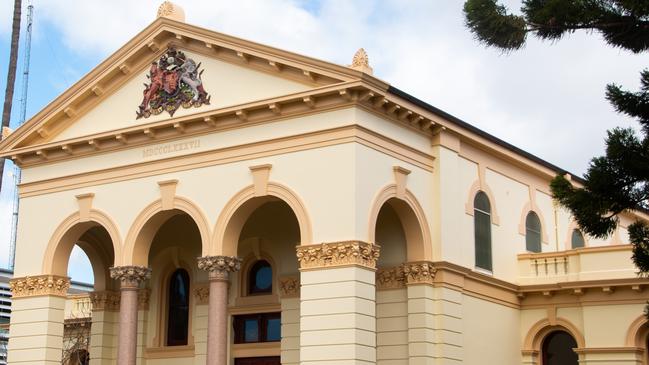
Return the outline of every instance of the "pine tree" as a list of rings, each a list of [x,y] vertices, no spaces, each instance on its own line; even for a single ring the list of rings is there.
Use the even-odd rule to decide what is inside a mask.
[[[619,223],[618,214],[627,211],[647,211],[649,207],[649,69],[641,73],[641,89],[637,92],[624,91],[619,85],[611,84],[606,87],[606,98],[617,111],[637,119],[641,126],[640,132],[630,128],[618,128],[608,131],[605,155],[593,158],[584,177],[583,187],[575,187],[562,175],[553,178],[550,186],[554,199],[563,206],[569,209],[582,229],[593,237],[604,238],[611,234]],[[575,31],[584,29],[600,33],[609,45],[636,53],[649,51],[649,0],[522,0],[521,15],[512,14],[495,0],[467,0],[464,5],[466,25],[481,43],[507,51],[517,50],[524,46],[528,33],[543,40],[557,40]],[[642,275],[649,276],[649,224],[638,220],[629,227],[629,239],[633,246],[633,261]]]

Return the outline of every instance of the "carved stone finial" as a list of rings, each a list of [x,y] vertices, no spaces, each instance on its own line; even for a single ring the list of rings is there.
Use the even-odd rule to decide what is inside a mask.
[[[206,256],[197,258],[199,269],[208,271],[211,279],[223,280],[227,280],[230,272],[235,272],[241,269],[241,258],[230,256]]]
[[[151,269],[147,267],[139,266],[122,266],[120,267],[114,267],[110,268],[110,276],[112,279],[119,280],[122,288],[137,288],[141,282],[151,278]]]
[[[163,17],[171,19],[182,22],[186,21],[185,20],[185,14],[183,9],[177,5],[169,1],[164,1],[159,7],[157,13],[157,17]]]
[[[355,54],[352,61],[351,68],[364,72],[368,74],[372,74],[373,70],[369,64],[369,60],[368,56],[366,52],[363,48],[360,48]]]

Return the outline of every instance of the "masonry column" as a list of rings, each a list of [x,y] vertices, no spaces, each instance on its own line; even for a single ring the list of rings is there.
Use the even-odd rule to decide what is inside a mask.
[[[229,273],[239,271],[241,263],[240,258],[228,256],[206,256],[198,258],[198,265],[199,269],[208,271],[209,277],[208,327],[207,340],[207,365],[223,365],[227,364],[227,332],[228,324],[227,319],[228,287]]]
[[[50,275],[43,275],[39,276],[15,278],[9,282],[12,295],[12,313],[10,321],[10,339],[8,347],[8,358],[9,364],[37,364],[48,365],[56,363],[60,364],[62,356],[64,311],[66,297],[70,284],[70,278]]]
[[[461,300],[462,293],[442,287],[434,287],[434,282],[436,270],[432,262],[410,262],[403,265],[408,297],[408,324],[409,364],[414,365],[425,364],[454,365],[463,363],[462,345]]]
[[[297,247],[297,255],[300,266],[301,277],[300,314],[300,364],[334,364],[338,365],[375,364],[376,360],[375,280],[376,262],[379,256],[379,247],[370,243],[351,241]]]
[[[118,321],[118,317],[120,298],[119,292],[109,291],[95,291],[90,294],[90,299],[92,303],[92,320],[89,349],[91,362],[93,365],[106,364],[111,364],[115,363],[116,353]]]
[[[120,290],[121,296],[120,300],[119,323],[119,334],[117,348],[117,364],[122,365],[136,365],[137,345],[138,309],[138,293],[140,284],[151,277],[151,271],[148,267],[134,266],[110,267],[110,276],[120,282]]]

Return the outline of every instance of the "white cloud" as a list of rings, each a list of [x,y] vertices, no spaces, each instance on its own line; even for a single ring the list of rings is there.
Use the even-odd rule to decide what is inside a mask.
[[[495,49],[486,49],[475,41],[464,25],[461,1],[407,1],[387,0],[374,2],[339,0],[308,3],[312,11],[304,9],[306,2],[297,0],[227,1],[175,0],[184,8],[188,22],[211,29],[346,65],[357,48],[366,47],[378,77],[513,144],[574,172],[583,173],[590,157],[603,153],[605,130],[618,125],[634,125],[629,121],[616,114],[603,98],[605,83],[616,82],[633,87],[638,84],[639,71],[645,66],[644,57],[613,49],[605,44],[597,34],[577,33],[553,44],[530,38],[526,49],[506,55]],[[81,55],[96,54],[107,56],[152,21],[160,1],[36,0],[37,15],[60,31],[64,45]],[[516,12],[520,6],[520,0],[505,0],[505,4]]]

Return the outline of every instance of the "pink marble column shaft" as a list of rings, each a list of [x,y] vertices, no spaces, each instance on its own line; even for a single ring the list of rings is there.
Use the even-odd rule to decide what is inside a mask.
[[[223,256],[206,256],[198,259],[198,265],[200,269],[208,271],[210,283],[209,288],[208,319],[207,348],[207,365],[223,365],[227,364],[227,337],[228,319],[227,314],[228,292],[228,284],[229,272],[239,271],[241,260],[235,257]]]
[[[110,274],[112,278],[120,281],[120,289],[121,293],[119,321],[119,335],[117,347],[117,365],[136,365],[138,311],[138,291],[140,283],[150,278],[151,270],[145,267],[131,266],[125,266],[123,267],[115,267],[110,269]]]
[[[228,281],[217,278],[210,278],[210,286],[208,316],[208,330],[207,347],[208,345],[207,362],[208,365],[227,364],[227,303]]]

